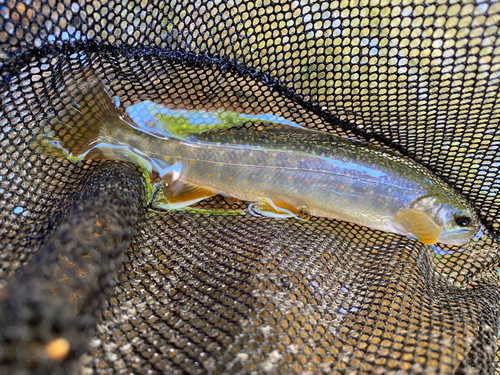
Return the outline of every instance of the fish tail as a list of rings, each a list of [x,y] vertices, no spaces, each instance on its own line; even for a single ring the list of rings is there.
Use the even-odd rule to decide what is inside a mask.
[[[97,146],[110,131],[116,132],[116,128],[125,125],[123,112],[117,108],[98,77],[89,69],[83,69],[67,80],[65,94],[61,95],[61,101],[65,107],[56,116],[51,119],[50,124],[45,132],[37,136],[31,145],[36,151],[56,157],[67,157],[84,158],[93,147]]]

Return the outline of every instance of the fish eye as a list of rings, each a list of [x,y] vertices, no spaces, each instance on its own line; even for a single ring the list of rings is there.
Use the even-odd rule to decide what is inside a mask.
[[[455,220],[456,224],[461,227],[465,227],[469,225],[471,223],[471,219],[469,217],[465,216],[460,216],[462,217],[456,217]]]

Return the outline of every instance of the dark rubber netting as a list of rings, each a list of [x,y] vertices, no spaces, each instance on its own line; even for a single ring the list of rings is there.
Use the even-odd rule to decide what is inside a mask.
[[[65,373],[72,371],[83,374],[226,373],[494,373],[500,361],[497,350],[499,320],[498,243],[491,235],[498,235],[500,197],[500,6],[497,2],[341,1],[27,1],[0,0],[0,263],[0,374]],[[467,252],[433,249],[411,240],[332,220],[313,218],[307,221],[258,219],[250,216],[197,215],[184,213],[157,214],[146,210],[144,177],[135,166],[113,162],[73,162],[41,155],[27,146],[57,116],[63,116],[68,102],[67,85],[86,68],[94,71],[123,108],[147,99],[174,108],[224,109],[250,114],[273,113],[308,127],[376,143],[412,157],[450,183],[475,205],[488,232]],[[48,360],[44,346],[61,336],[70,342],[70,354],[61,362]],[[240,208],[242,203],[216,197],[201,204],[206,209]]]

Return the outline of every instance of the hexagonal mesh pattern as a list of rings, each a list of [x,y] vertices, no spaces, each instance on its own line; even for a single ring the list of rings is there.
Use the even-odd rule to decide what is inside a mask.
[[[493,373],[500,363],[497,347],[499,321],[498,254],[500,167],[500,5],[494,2],[346,1],[25,1],[0,1],[0,207],[0,372],[10,374],[79,372],[84,374],[219,373]],[[427,247],[415,241],[332,220],[314,218],[304,221],[180,213],[158,214],[144,209],[144,186],[140,170],[125,163],[86,161],[76,163],[39,154],[27,145],[57,116],[63,116],[68,105],[68,85],[82,69],[91,69],[125,108],[147,99],[174,109],[223,109],[248,114],[272,113],[307,127],[378,144],[410,156],[449,182],[475,205],[487,230],[471,249],[459,252],[449,247]],[[215,196],[199,205],[206,209],[235,209],[245,204]],[[70,350],[59,358],[46,349],[63,337]]]

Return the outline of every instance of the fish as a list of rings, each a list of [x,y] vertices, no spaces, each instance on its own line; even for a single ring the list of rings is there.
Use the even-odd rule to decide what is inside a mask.
[[[124,111],[115,104],[100,80],[88,71],[78,75],[67,88],[70,103],[64,115],[55,117],[49,130],[38,135],[32,144],[33,150],[57,157],[70,157],[82,159],[117,160],[134,163],[160,176],[163,182],[161,202],[157,202],[157,206],[166,210],[181,209],[216,195],[230,197],[249,202],[249,210],[255,215],[280,219],[301,217],[302,211],[312,216],[330,218],[417,239],[425,245],[440,243],[455,246],[464,246],[480,228],[480,221],[472,205],[461,195],[440,178],[412,159],[370,143],[337,136],[329,133],[290,125],[288,120],[278,121],[276,116],[268,118],[245,116],[230,112],[176,111],[147,100],[130,106]]]

